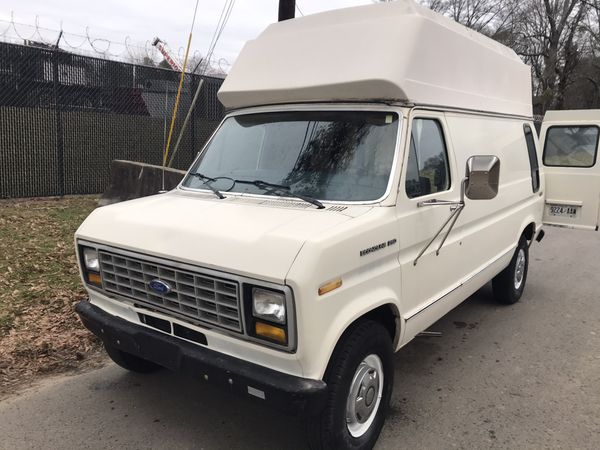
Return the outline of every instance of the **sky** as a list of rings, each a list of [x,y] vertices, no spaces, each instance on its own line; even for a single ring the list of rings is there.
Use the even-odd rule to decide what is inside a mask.
[[[13,38],[33,36],[32,40],[54,42],[62,25],[68,43],[74,47],[81,45],[82,54],[92,51],[85,39],[86,31],[92,39],[97,50],[116,55],[126,55],[125,41],[129,44],[129,53],[143,52],[144,47],[150,47],[149,42],[156,36],[167,42],[175,54],[182,59],[191,24],[195,0],[104,0],[98,1],[66,0],[0,0],[0,38],[8,36]],[[236,0],[232,13],[214,52],[215,59],[225,58],[227,62],[232,63],[246,41],[255,37],[269,24],[277,20],[278,0]],[[205,55],[226,0],[200,0],[193,36],[191,53]],[[374,0],[297,0],[297,4],[304,15],[312,14],[321,11],[372,3]],[[16,32],[10,24],[11,18],[16,24]],[[35,34],[37,23],[41,37]]]

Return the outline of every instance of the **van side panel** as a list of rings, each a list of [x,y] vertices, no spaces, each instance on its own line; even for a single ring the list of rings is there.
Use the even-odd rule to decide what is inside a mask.
[[[417,254],[433,236],[431,232],[432,224],[422,223],[428,207],[418,208],[413,199],[407,199],[401,184],[398,205],[400,212],[401,228],[418,230],[404,236],[399,257],[402,270],[403,285],[402,302],[405,307],[406,331],[404,335],[404,343],[429,326],[487,282],[508,265],[521,233],[529,223],[536,223],[536,229],[540,226],[543,207],[543,180],[538,193],[533,193],[530,165],[523,126],[527,121],[517,119],[446,111],[445,117],[450,148],[457,168],[456,181],[464,178],[467,159],[475,155],[495,155],[501,160],[499,194],[492,200],[465,200],[466,205],[440,253],[436,253],[441,237],[436,240],[415,266],[413,262]],[[436,291],[423,295],[423,285],[429,282],[426,275],[433,279],[443,279],[446,272],[457,273],[457,268],[448,264],[459,265],[460,278],[448,279],[442,284],[438,283]],[[417,231],[425,229],[430,231],[428,236]],[[455,192],[453,200],[459,200],[459,191]],[[449,207],[437,206],[433,208],[445,208],[449,216]],[[451,262],[445,255],[454,254]]]

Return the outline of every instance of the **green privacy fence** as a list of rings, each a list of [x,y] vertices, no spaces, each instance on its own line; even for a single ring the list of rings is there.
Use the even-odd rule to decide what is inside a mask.
[[[53,49],[0,43],[0,198],[26,197],[100,193],[108,186],[110,162],[115,159],[126,159],[155,164],[161,164],[165,135],[165,123],[168,128],[180,74],[169,70],[76,55]],[[173,167],[186,169],[225,114],[216,96],[223,79],[188,75],[182,93],[179,118],[174,130],[177,137],[199,81],[204,78],[201,94],[183,136]]]

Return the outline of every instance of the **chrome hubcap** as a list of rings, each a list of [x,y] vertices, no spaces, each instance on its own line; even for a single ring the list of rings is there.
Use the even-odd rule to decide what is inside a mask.
[[[359,437],[366,433],[375,418],[381,400],[383,388],[383,368],[381,360],[376,354],[370,354],[360,363],[356,371],[351,384],[346,407],[346,421],[348,430],[353,437]]]
[[[526,258],[524,249],[519,249],[516,262],[514,278],[514,286],[516,290],[520,289],[523,282],[525,270]]]

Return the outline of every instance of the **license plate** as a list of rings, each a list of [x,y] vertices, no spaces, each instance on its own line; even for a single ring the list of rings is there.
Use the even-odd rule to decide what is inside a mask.
[[[549,205],[549,214],[552,216],[558,216],[562,217],[575,218],[577,214],[578,207],[574,206],[560,205]]]

